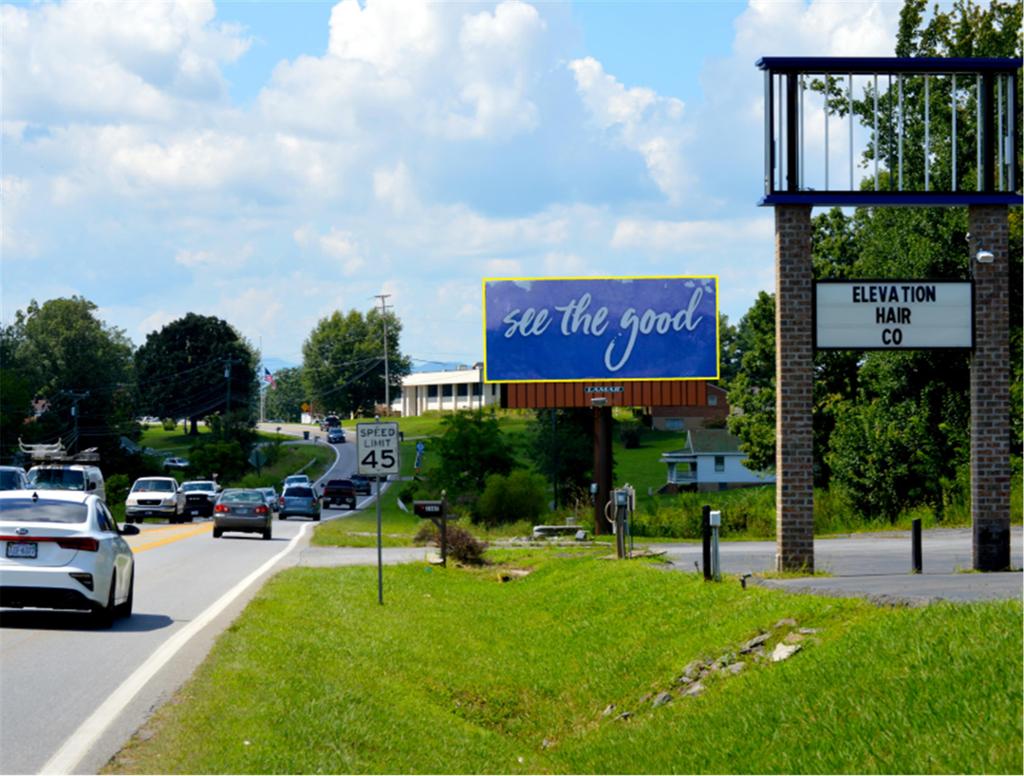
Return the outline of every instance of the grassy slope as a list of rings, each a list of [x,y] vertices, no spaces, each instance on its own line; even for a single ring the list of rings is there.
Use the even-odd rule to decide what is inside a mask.
[[[1022,755],[1022,611],[1019,602],[914,609],[873,607],[867,603],[702,583],[693,575],[665,572],[649,565],[533,556],[534,574],[502,585],[495,570],[470,571],[409,565],[385,570],[385,607],[376,605],[375,569],[292,569],[273,579],[223,637],[178,699],[164,707],[108,768],[109,772],[175,773],[318,772],[608,772],[1019,772]],[[786,616],[821,630],[787,663],[752,665],[738,676],[708,680],[706,694],[654,708],[640,697],[673,687],[673,680],[692,659],[721,655]],[[636,715],[626,723],[601,715],[609,702]]]

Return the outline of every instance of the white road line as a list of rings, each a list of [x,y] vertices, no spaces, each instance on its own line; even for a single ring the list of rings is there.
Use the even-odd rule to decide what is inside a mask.
[[[65,742],[40,770],[41,774],[67,774],[76,773],[76,766],[86,756],[117,716],[155,675],[197,634],[220,614],[251,585],[291,551],[314,523],[306,523],[282,551],[278,553],[241,581],[197,617],[167,640],[130,676],[123,682]]]

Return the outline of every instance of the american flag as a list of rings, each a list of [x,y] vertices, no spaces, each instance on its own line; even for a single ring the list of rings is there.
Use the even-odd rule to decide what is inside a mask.
[[[264,370],[264,380],[269,384],[271,388],[276,388],[276,382],[271,372],[265,367]]]

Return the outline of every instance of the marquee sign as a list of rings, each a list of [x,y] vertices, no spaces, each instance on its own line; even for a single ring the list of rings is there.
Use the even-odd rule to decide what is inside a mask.
[[[819,349],[894,349],[971,348],[973,344],[973,295],[971,282],[880,280],[822,281],[815,284],[815,347]]]
[[[484,380],[488,382],[678,380],[717,379],[719,374],[718,283],[716,276],[668,276],[650,277],[483,279],[484,329]]]

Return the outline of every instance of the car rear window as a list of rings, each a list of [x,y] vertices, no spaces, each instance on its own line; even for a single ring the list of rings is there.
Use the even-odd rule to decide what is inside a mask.
[[[252,503],[261,502],[265,499],[262,494],[256,491],[238,491],[225,493],[222,497],[222,502],[245,503]]]
[[[41,499],[37,501],[27,498],[25,499],[8,499],[0,500],[0,521],[9,522],[39,522],[73,524],[86,522],[88,514],[88,505]]]
[[[213,483],[197,482],[192,483],[184,483],[182,487],[185,492],[200,491],[210,492],[215,491],[215,487]]]
[[[133,485],[132,492],[172,492],[176,490],[176,485],[168,480],[139,480]]]
[[[293,486],[288,488],[284,495],[288,497],[292,497],[309,498],[313,497],[313,493],[311,487],[297,486]]]
[[[32,484],[39,488],[50,489],[84,490],[84,479],[83,472],[76,470],[54,469],[39,469],[29,473],[29,477]]]

